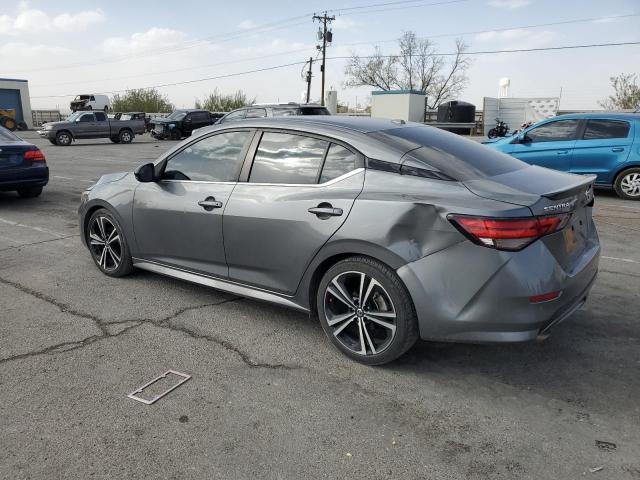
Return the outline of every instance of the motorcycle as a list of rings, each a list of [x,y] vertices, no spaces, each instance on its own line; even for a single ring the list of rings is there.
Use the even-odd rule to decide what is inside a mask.
[[[496,118],[496,127],[490,129],[487,136],[491,139],[498,137],[505,137],[509,130],[509,126],[498,118]]]

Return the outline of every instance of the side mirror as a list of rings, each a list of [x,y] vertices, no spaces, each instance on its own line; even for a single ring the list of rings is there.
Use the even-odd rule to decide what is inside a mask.
[[[155,167],[153,163],[149,163],[142,165],[135,170],[134,174],[137,180],[143,183],[147,183],[155,181]]]

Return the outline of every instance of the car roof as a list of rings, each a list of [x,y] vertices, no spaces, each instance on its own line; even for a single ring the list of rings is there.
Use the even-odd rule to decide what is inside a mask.
[[[257,128],[289,128],[300,129],[301,126],[314,127],[326,127],[335,130],[348,130],[366,134],[378,131],[407,127],[425,126],[424,124],[404,121],[378,118],[341,116],[335,115],[313,115],[311,116],[267,117],[239,120],[235,122],[223,125],[241,125],[247,127],[249,126]]]
[[[589,119],[593,118],[604,119],[635,120],[640,120],[640,114],[636,113],[614,112],[610,112],[604,111],[602,112],[594,112],[576,113],[559,115],[555,117],[550,118],[547,120],[558,119]]]

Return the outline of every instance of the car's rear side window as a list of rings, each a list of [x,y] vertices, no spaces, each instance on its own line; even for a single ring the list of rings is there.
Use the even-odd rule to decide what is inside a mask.
[[[294,108],[275,108],[272,110],[274,118],[275,117],[284,116],[294,116],[298,115],[298,109]]]
[[[259,118],[266,117],[267,115],[266,109],[262,108],[252,108],[247,110],[246,117],[244,118]]]
[[[307,136],[272,132],[264,132],[255,155],[249,179],[250,183],[297,184],[312,184],[317,183],[318,175],[324,157],[328,142]]]
[[[349,172],[355,169],[357,157],[353,152],[337,144],[331,144],[326,156],[319,183],[325,183]]]
[[[590,119],[587,122],[583,138],[584,140],[603,139],[626,138],[628,135],[630,128],[630,124],[625,121],[607,120]]]
[[[376,132],[369,135],[380,140],[398,144],[398,139],[405,140],[403,148],[416,147],[406,154],[406,161],[410,158],[442,173],[449,177],[459,181],[490,177],[525,168],[527,164],[515,158],[492,149],[474,141],[462,138],[454,134],[432,127],[408,127]]]
[[[95,112],[94,116],[95,114],[96,121],[106,121],[107,117],[106,116],[103,112]]]
[[[250,135],[248,131],[222,133],[207,137],[192,144],[168,160],[164,173],[163,178],[169,180],[227,182],[237,180],[244,157],[242,153]]]

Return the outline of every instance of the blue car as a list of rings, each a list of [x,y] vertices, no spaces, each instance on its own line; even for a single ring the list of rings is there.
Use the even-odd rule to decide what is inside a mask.
[[[44,154],[38,147],[23,140],[5,128],[0,127],[0,191],[16,191],[22,198],[32,198],[40,195],[49,178],[49,172]]]
[[[527,128],[517,135],[486,143],[486,145],[513,156],[530,164],[577,174],[593,174],[597,176],[595,186],[614,189],[620,197],[633,200],[640,200],[640,114],[590,113],[564,115],[545,120]]]

